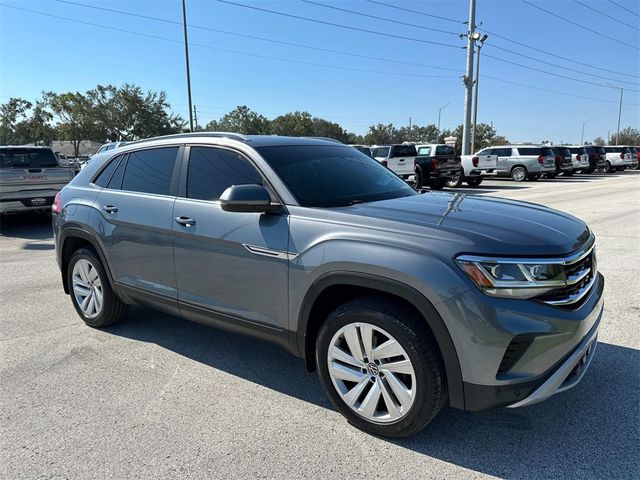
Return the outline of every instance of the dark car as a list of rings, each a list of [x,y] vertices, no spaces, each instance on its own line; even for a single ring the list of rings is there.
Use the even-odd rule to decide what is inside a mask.
[[[555,153],[555,160],[556,170],[555,174],[547,174],[547,178],[553,178],[558,175],[570,176],[573,175],[573,168],[572,157],[571,152],[569,148],[564,146],[554,146],[553,149]]]
[[[585,145],[585,149],[586,149],[589,156],[589,168],[584,173],[592,173],[596,170],[600,169],[604,169],[606,166],[606,153],[604,147],[595,145]]]

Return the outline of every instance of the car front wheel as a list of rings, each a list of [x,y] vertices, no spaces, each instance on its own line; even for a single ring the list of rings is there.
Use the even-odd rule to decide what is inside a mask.
[[[126,314],[128,307],[116,295],[112,289],[104,269],[97,255],[91,250],[82,248],[76,251],[72,256],[69,262],[67,272],[67,278],[73,304],[78,314],[87,325],[97,328],[105,327],[116,323]]]
[[[401,437],[415,434],[430,422],[441,408],[446,398],[446,390],[442,362],[435,343],[422,318],[413,310],[400,303],[372,297],[364,297],[346,303],[331,313],[321,327],[316,344],[316,360],[322,385],[336,408],[353,425],[360,429],[373,434],[391,437]]]
[[[467,185],[471,187],[475,187],[479,186],[482,182],[483,181],[482,177],[476,177],[472,178],[468,178],[466,181]]]

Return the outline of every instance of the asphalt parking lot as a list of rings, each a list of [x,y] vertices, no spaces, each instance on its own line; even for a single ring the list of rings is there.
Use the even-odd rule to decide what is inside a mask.
[[[606,276],[606,304],[597,353],[588,373],[578,387],[531,407],[468,414],[447,408],[420,434],[409,439],[391,441],[366,435],[348,425],[326,400],[315,374],[307,374],[302,361],[269,344],[219,331],[137,307],[126,321],[102,331],[86,327],[75,313],[70,300],[63,292],[55,259],[48,215],[20,215],[0,220],[0,477],[5,478],[285,478],[502,478],[638,478],[640,458],[640,170],[611,175],[597,174],[521,183],[504,180],[485,181],[479,188],[457,189],[461,192],[505,197],[539,203],[569,212],[587,221],[598,238],[599,269]]]

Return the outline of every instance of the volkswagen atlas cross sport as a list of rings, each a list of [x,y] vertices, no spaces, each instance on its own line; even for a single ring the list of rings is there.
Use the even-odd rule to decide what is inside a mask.
[[[603,276],[597,272],[594,235],[583,221],[564,213],[528,203],[456,193],[428,192],[420,195],[380,163],[349,146],[320,139],[209,133],[196,133],[142,140],[98,156],[57,196],[52,207],[57,260],[62,271],[62,284],[80,317],[91,327],[105,327],[123,319],[130,304],[143,304],[202,323],[271,340],[305,360],[309,370],[317,369],[322,385],[337,410],[359,429],[385,436],[410,436],[425,426],[446,403],[461,410],[528,406],[577,385],[592,360],[603,309]]]

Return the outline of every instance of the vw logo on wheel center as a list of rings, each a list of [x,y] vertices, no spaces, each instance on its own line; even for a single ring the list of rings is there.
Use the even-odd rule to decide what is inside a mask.
[[[377,365],[374,363],[372,362],[367,364],[367,370],[369,374],[374,376],[378,375],[379,371],[379,369]]]

